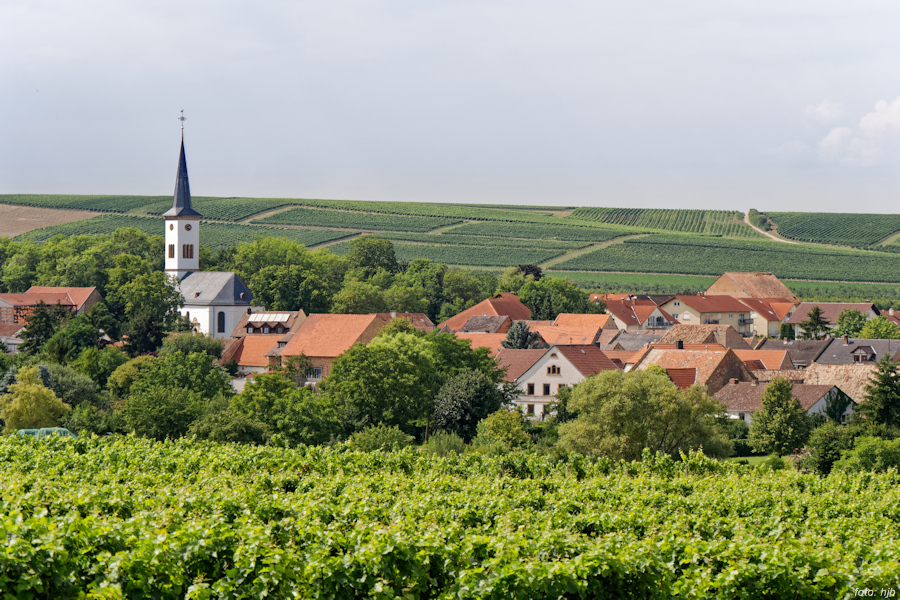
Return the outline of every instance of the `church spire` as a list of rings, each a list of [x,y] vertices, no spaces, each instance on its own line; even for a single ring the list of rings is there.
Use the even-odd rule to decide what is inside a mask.
[[[182,123],[182,138],[178,168],[176,178],[176,182],[172,208],[163,214],[164,217],[180,217],[189,216],[200,217],[201,215],[192,208],[187,166],[186,164],[183,135],[183,120]]]

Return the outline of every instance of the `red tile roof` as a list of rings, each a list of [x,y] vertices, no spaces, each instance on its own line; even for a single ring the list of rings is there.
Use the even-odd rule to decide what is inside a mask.
[[[470,317],[483,315],[496,316],[509,316],[512,321],[525,320],[531,317],[531,310],[518,300],[518,296],[506,292],[498,294],[498,297],[487,299],[441,323],[439,327],[451,331],[456,331],[463,327]]]
[[[277,341],[281,336],[276,334],[274,335],[253,334],[249,335],[245,335],[241,340],[237,349],[232,356],[239,366],[258,367],[264,367],[268,366],[267,354],[273,347],[277,347]]]
[[[473,349],[481,347],[488,348],[492,357],[496,355],[502,348],[502,341],[507,340],[507,334],[482,333],[468,332],[456,332],[455,336],[460,339],[469,340]]]
[[[25,323],[0,323],[0,336],[5,337],[15,337],[20,332],[25,329],[26,325]]]
[[[756,369],[771,370],[792,369],[793,365],[786,350],[748,350],[734,349],[735,354],[752,370]],[[759,362],[762,366],[752,366],[748,363],[752,361]]]
[[[765,320],[770,322],[775,321],[782,321],[792,309],[800,303],[787,302],[783,299],[771,299],[741,298],[740,301]]]
[[[559,327],[595,327],[599,329],[609,326],[612,318],[610,314],[589,314],[559,313],[553,324]]]
[[[0,293],[0,300],[3,300],[14,306],[35,306],[42,302],[48,305],[54,305],[58,303],[64,306],[76,307],[74,301],[65,293],[32,293],[26,292],[24,293]]]
[[[595,346],[563,345],[558,345],[554,347],[577,368],[580,373],[586,377],[594,375],[606,370],[618,369],[618,367],[608,358],[604,352]],[[547,351],[553,351],[553,347]]]
[[[575,327],[537,326],[530,327],[531,331],[539,333],[544,341],[550,345],[557,345],[562,344],[591,345],[595,343],[599,336],[601,331],[599,327],[595,326]]]
[[[716,397],[725,404],[728,410],[751,412],[762,409],[762,398],[769,383],[735,383],[731,382],[717,392]],[[799,401],[804,410],[808,410],[834,387],[833,385],[821,385],[793,384],[792,396]]]
[[[39,286],[32,286],[24,293],[53,294],[65,294],[75,306],[77,310],[81,310],[85,303],[96,289],[95,287],[61,287]]]
[[[735,298],[728,296],[712,296],[696,295],[694,296],[676,296],[676,299],[702,314],[713,313],[736,313],[747,312],[747,306]]]
[[[864,316],[872,309],[877,314],[879,313],[872,303],[844,303],[822,302],[803,302],[794,310],[792,315],[786,323],[799,324],[807,320],[811,310],[816,306],[821,308],[824,316],[831,324],[835,324],[840,313],[846,310],[859,310]]]
[[[303,354],[309,357],[334,358],[342,354],[354,344],[366,330],[373,326],[380,330],[389,321],[376,314],[310,314],[281,351],[281,356],[293,356]]]
[[[688,388],[696,383],[696,368],[666,368],[665,370],[668,376],[678,388],[683,389]]]
[[[546,349],[503,349],[497,354],[496,359],[500,367],[506,367],[506,373],[504,377],[505,381],[515,381],[531,368],[547,351]]]
[[[726,272],[719,279],[730,279],[751,298],[783,298],[796,300],[796,296],[772,273],[764,272]]]

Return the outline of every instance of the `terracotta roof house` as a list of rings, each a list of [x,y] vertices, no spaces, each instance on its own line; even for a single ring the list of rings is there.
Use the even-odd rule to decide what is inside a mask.
[[[731,325],[682,325],[673,326],[659,341],[660,344],[673,344],[679,341],[685,344],[719,344],[732,349],[750,349],[745,340]]]
[[[25,328],[25,323],[0,323],[0,341],[5,347],[6,353],[11,355],[18,353],[18,348],[24,341],[21,337],[21,333]]]
[[[82,314],[88,311],[94,303],[103,299],[95,287],[56,287],[32,286],[28,291],[20,293],[0,293],[0,324],[23,324],[32,314],[35,308],[42,302],[48,306],[52,306],[58,304],[78,314]]]
[[[554,345],[558,344],[567,345],[594,345],[598,340],[602,330],[596,326],[566,327],[537,325],[539,326],[531,326],[530,330],[538,333],[545,342],[549,345]]]
[[[380,317],[385,319],[389,322],[394,319],[399,318],[407,320],[417,330],[429,333],[435,330],[436,326],[425,313],[416,313],[392,311],[388,313],[377,313]]]
[[[840,313],[846,310],[856,310],[865,315],[867,321],[873,319],[880,315],[880,311],[871,303],[847,303],[825,302],[803,302],[796,307],[785,322],[794,326],[796,338],[800,338],[803,334],[803,330],[799,323],[808,320],[811,310],[817,306],[822,310],[823,316],[829,323],[828,328],[833,329],[837,327],[836,323]]]
[[[793,370],[794,366],[786,350],[745,350],[735,349],[734,352],[748,367],[751,371],[756,370],[782,370],[786,369]]]
[[[391,319],[379,314],[311,314],[307,318],[293,334],[279,353],[280,358],[305,354],[312,362],[313,376],[309,379],[315,384],[329,374],[333,361],[356,343],[368,344]]]
[[[553,323],[554,326],[563,327],[595,327],[606,330],[618,330],[615,324],[613,317],[609,314],[590,314],[568,313],[559,313]]]
[[[457,332],[468,333],[474,333],[505,334],[509,329],[512,323],[511,319],[507,316],[472,316]]]
[[[749,426],[752,421],[752,414],[762,408],[762,398],[769,383],[754,382],[746,383],[735,383],[731,382],[717,392],[716,397],[726,405],[726,413],[730,418],[744,420]],[[807,415],[818,414],[825,414],[826,404],[832,399],[843,397],[850,402],[843,415],[843,421],[852,414],[854,402],[837,386],[829,385],[793,384],[792,394],[800,403]]]
[[[866,397],[865,388],[869,383],[869,379],[876,367],[875,363],[855,364],[844,364],[830,365],[814,363],[803,371],[805,384],[822,385],[831,385],[836,386],[858,403],[864,402]]]
[[[611,300],[607,302],[607,311],[613,318],[616,328],[634,330],[649,330],[654,331],[665,330],[678,323],[677,316],[673,316],[670,312],[649,299],[638,299],[633,296],[622,300]]]
[[[742,298],[739,300],[750,309],[751,330],[754,335],[773,337],[779,337],[781,333],[781,326],[799,303],[781,299],[770,299]]]
[[[714,295],[731,296],[735,298],[780,298],[798,302],[800,301],[773,273],[753,272],[727,272],[720,277],[706,290],[705,295],[710,296]]]
[[[790,340],[782,339],[778,340],[766,339],[756,348],[760,350],[777,350],[781,349],[786,350],[795,368],[800,369],[804,369],[813,363],[830,342],[830,340]]]
[[[714,394],[728,383],[732,379],[749,382],[756,380],[750,371],[732,350],[698,350],[656,349],[650,348],[634,365],[633,370],[645,370],[651,365],[657,365],[667,370],[672,369],[694,369],[695,375],[693,384],[706,386],[709,394]]]
[[[230,338],[224,338],[226,345],[219,363],[225,365],[234,360],[237,364],[239,374],[264,373],[270,368],[278,365],[278,354],[277,350],[285,346],[289,335],[298,330],[308,316],[302,311],[255,311],[248,310],[242,315]]]
[[[493,358],[503,349],[502,342],[507,339],[507,333],[490,333],[456,332],[455,336],[460,339],[464,339],[469,340],[473,349],[482,347],[488,349]]]
[[[664,303],[660,308],[670,313],[682,324],[700,324],[711,325],[726,324],[733,327],[737,332],[751,334],[752,322],[749,307],[737,299],[729,296],[687,295],[689,296],[677,296]]]
[[[543,419],[547,413],[547,405],[555,400],[555,396],[560,390],[577,384],[586,378],[606,370],[619,369],[597,346],[559,345],[540,350],[515,350],[503,349],[497,356],[498,364],[507,367],[505,380],[516,383],[520,393],[515,402],[523,407],[525,414],[532,418]]]
[[[645,347],[650,344],[657,343],[666,335],[662,332],[631,330],[625,330],[619,332],[604,343],[604,336],[601,334],[600,343],[601,349],[605,351],[610,350],[636,351]]]
[[[894,362],[900,362],[900,340],[880,339],[864,339],[839,337],[831,339],[827,346],[817,357],[815,362],[822,364],[840,364],[873,363],[881,359],[885,355],[889,355]]]
[[[472,316],[507,316],[513,321],[531,319],[531,310],[521,302],[515,294],[502,292],[495,297],[487,299],[439,324],[441,331],[449,331],[454,332],[460,330]]]
[[[896,325],[900,329],[900,313],[896,313],[893,308],[889,308],[886,312],[882,312],[880,316],[884,317],[889,321]]]

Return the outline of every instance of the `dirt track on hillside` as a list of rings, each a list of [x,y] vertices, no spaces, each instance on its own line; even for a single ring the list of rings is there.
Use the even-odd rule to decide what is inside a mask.
[[[12,237],[35,229],[97,217],[100,213],[85,211],[54,209],[32,207],[13,205],[0,205],[0,236]]]

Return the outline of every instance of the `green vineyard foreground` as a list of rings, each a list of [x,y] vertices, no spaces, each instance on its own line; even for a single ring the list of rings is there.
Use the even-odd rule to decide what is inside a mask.
[[[851,598],[860,590],[896,587],[900,581],[900,479],[897,474],[832,475],[826,478],[789,471],[770,473],[692,455],[682,463],[646,456],[644,462],[618,465],[572,457],[562,463],[535,454],[433,458],[416,450],[363,454],[341,447],[294,450],[216,445],[188,440],[162,443],[128,437],[36,440],[8,437],[0,439],[0,522],[5,540],[0,552],[0,590],[5,598],[498,598]]]

